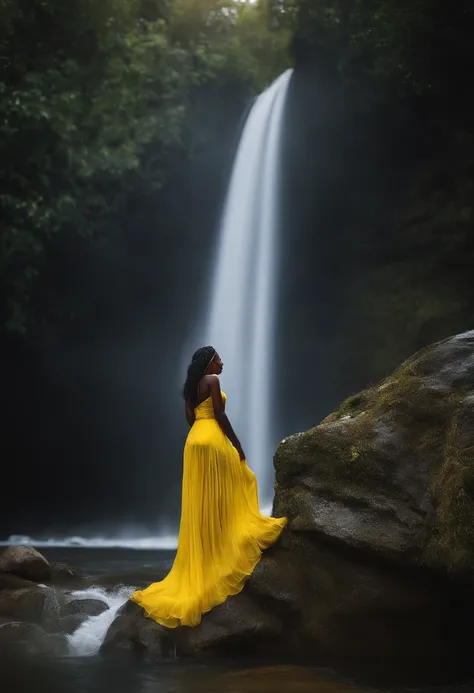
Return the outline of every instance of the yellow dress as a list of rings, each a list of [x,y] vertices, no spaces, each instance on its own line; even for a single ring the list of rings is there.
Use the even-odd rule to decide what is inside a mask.
[[[242,590],[246,578],[251,574],[265,549],[276,541],[287,522],[286,518],[269,518],[260,514],[255,476],[246,463],[241,461],[238,454],[214,418],[212,401],[209,397],[195,409],[196,420],[189,432],[184,450],[181,518],[177,553],[171,570],[165,579],[131,595],[131,599],[142,607],[147,615],[166,627],[194,626],[200,623],[202,615]]]

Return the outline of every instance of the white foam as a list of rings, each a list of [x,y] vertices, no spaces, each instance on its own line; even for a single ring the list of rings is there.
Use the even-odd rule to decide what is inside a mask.
[[[140,550],[174,550],[177,546],[177,536],[171,535],[164,536],[127,538],[121,537],[115,537],[109,538],[97,536],[98,537],[85,537],[77,536],[41,539],[25,535],[12,535],[5,541],[0,542],[0,546],[17,546],[21,545],[32,546],[40,548],[122,548]]]
[[[76,591],[71,594],[71,599],[95,599],[104,602],[108,608],[101,614],[87,618],[77,629],[74,633],[68,636],[69,654],[73,656],[91,656],[97,654],[110,626],[115,619],[118,609],[127,601],[134,590],[132,587],[120,588],[113,592],[109,592],[97,587],[93,587],[89,589]]]

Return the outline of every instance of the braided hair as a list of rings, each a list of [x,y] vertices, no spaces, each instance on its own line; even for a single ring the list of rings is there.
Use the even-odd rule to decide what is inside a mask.
[[[217,353],[215,349],[211,346],[200,347],[193,355],[191,362],[188,367],[186,380],[183,389],[183,397],[194,409],[197,405],[197,394],[198,386],[205,374],[208,367]]]

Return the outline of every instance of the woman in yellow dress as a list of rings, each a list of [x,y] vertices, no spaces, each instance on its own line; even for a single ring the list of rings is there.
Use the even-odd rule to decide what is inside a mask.
[[[189,367],[183,393],[186,415],[190,428],[184,450],[181,517],[177,553],[171,571],[162,581],[152,584],[144,590],[134,592],[131,599],[142,607],[147,615],[166,627],[194,626],[200,623],[202,615],[242,590],[245,580],[252,572],[261,557],[262,551],[276,541],[286,524],[286,518],[269,518],[260,514],[255,476],[246,464],[244,452],[225,412],[226,395],[220,389],[219,375],[223,368],[222,360],[213,347],[203,347],[195,352]]]

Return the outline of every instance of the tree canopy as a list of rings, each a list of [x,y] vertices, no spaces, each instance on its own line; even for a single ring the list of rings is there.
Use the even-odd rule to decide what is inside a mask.
[[[262,6],[221,0],[73,0],[65,4],[59,0],[0,0],[0,179],[2,212],[0,258],[0,278],[5,298],[1,314],[7,329],[26,332],[42,317],[29,310],[30,298],[49,246],[61,235],[73,242],[78,236],[103,241],[120,232],[120,220],[130,195],[140,188],[142,192],[159,189],[165,177],[165,154],[174,148],[192,150],[192,143],[182,138],[196,90],[210,84],[217,88],[228,82],[241,82],[250,96],[265,86],[287,63],[287,34],[269,30]]]
[[[456,102],[459,112],[468,115],[466,91],[459,88],[463,74],[471,74],[474,60],[470,45],[474,11],[463,2],[450,6],[440,0],[293,0],[100,0],[0,0],[0,188],[2,215],[0,226],[0,281],[3,297],[0,304],[1,328],[26,334],[46,318],[30,304],[49,249],[63,239],[72,244],[78,239],[89,239],[90,244],[109,242],[122,232],[124,213],[132,197],[149,195],[163,185],[172,151],[190,158],[200,138],[213,138],[214,132],[191,127],[202,94],[211,91],[219,99],[227,99],[231,88],[243,112],[246,100],[262,89],[295,59],[308,55],[318,64],[331,64],[353,109],[368,109],[375,103],[395,104],[418,97]],[[74,308],[65,306],[58,321],[73,320]]]

